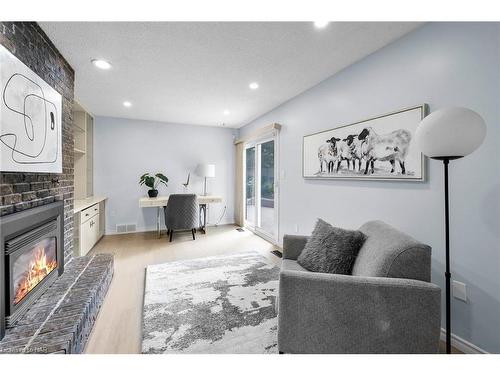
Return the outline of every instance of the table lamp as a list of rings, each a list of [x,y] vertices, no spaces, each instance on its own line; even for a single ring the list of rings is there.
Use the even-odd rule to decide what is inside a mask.
[[[449,227],[448,169],[449,161],[461,158],[471,153],[481,145],[486,135],[486,124],[480,115],[470,109],[458,107],[449,107],[435,111],[421,121],[416,130],[415,139],[417,144],[424,154],[433,159],[442,161],[444,168],[444,199],[445,221],[445,245],[446,269],[445,273],[446,287],[446,353],[451,354],[451,300],[450,285],[451,281],[450,262]]]
[[[203,195],[206,196],[207,194],[207,178],[211,178],[215,177],[215,165],[213,164],[199,164],[196,169],[196,172],[199,176],[204,177],[204,191]]]

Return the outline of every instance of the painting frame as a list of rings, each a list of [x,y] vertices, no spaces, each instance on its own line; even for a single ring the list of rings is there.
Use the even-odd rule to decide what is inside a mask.
[[[62,140],[63,124],[63,101],[60,93],[4,46],[0,44],[0,172],[45,173],[61,174],[63,170],[63,153]]]
[[[377,175],[373,174],[363,175],[357,175],[329,174],[315,175],[307,174],[305,169],[306,159],[307,153],[312,151],[306,149],[306,138],[311,137],[318,136],[322,134],[330,133],[351,127],[358,127],[362,124],[367,124],[366,126],[372,122],[378,121],[388,117],[399,115],[412,111],[419,110],[419,122],[429,114],[429,105],[425,103],[413,106],[390,112],[359,121],[308,134],[303,136],[302,145],[302,177],[307,180],[348,180],[377,181],[394,181],[417,182],[424,182],[427,180],[426,157],[421,151],[417,151],[418,157],[418,166],[420,170],[419,176],[415,177],[403,177],[399,174],[393,176],[387,175]],[[318,158],[317,148],[314,152],[316,159]],[[412,141],[414,137],[414,130],[412,136]],[[418,126],[418,122],[414,127]]]

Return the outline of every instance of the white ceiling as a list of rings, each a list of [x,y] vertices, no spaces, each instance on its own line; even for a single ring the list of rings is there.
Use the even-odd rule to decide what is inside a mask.
[[[419,23],[362,22],[330,23],[325,29],[316,29],[311,22],[158,22],[154,23],[136,22],[119,23],[115,22],[40,22],[41,26],[76,71],[75,97],[83,106],[96,115],[202,125],[222,125],[240,127],[360,59],[377,50],[419,26]],[[103,58],[112,63],[112,69],[107,71],[98,70],[89,61],[94,58]],[[254,80],[261,86],[258,90],[250,90],[248,86]],[[126,100],[133,103],[129,109],[121,104]],[[222,114],[227,108],[229,115]]]

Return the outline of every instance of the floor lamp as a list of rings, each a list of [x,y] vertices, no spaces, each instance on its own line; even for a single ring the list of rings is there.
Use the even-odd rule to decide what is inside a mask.
[[[449,161],[461,158],[471,153],[481,145],[486,135],[486,124],[479,114],[469,109],[457,107],[439,109],[423,119],[417,128],[415,135],[416,142],[424,154],[433,159],[442,161],[444,168],[444,199],[445,221],[445,245],[446,267],[445,275],[446,285],[446,350],[447,354],[451,353],[451,287],[449,225],[448,171]]]

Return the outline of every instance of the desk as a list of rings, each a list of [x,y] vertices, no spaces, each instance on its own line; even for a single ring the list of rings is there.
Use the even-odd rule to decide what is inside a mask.
[[[159,196],[154,198],[144,197],[139,198],[139,207],[157,207],[157,228],[158,236],[160,236],[161,227],[160,229],[161,208],[167,205],[168,200],[169,196]],[[222,197],[218,196],[208,195],[206,196],[200,195],[197,196],[198,203],[200,206],[200,210],[202,210],[204,219],[203,221],[203,225],[200,225],[200,229],[205,233],[206,232],[207,214],[207,205],[211,203],[218,203],[222,202]]]

